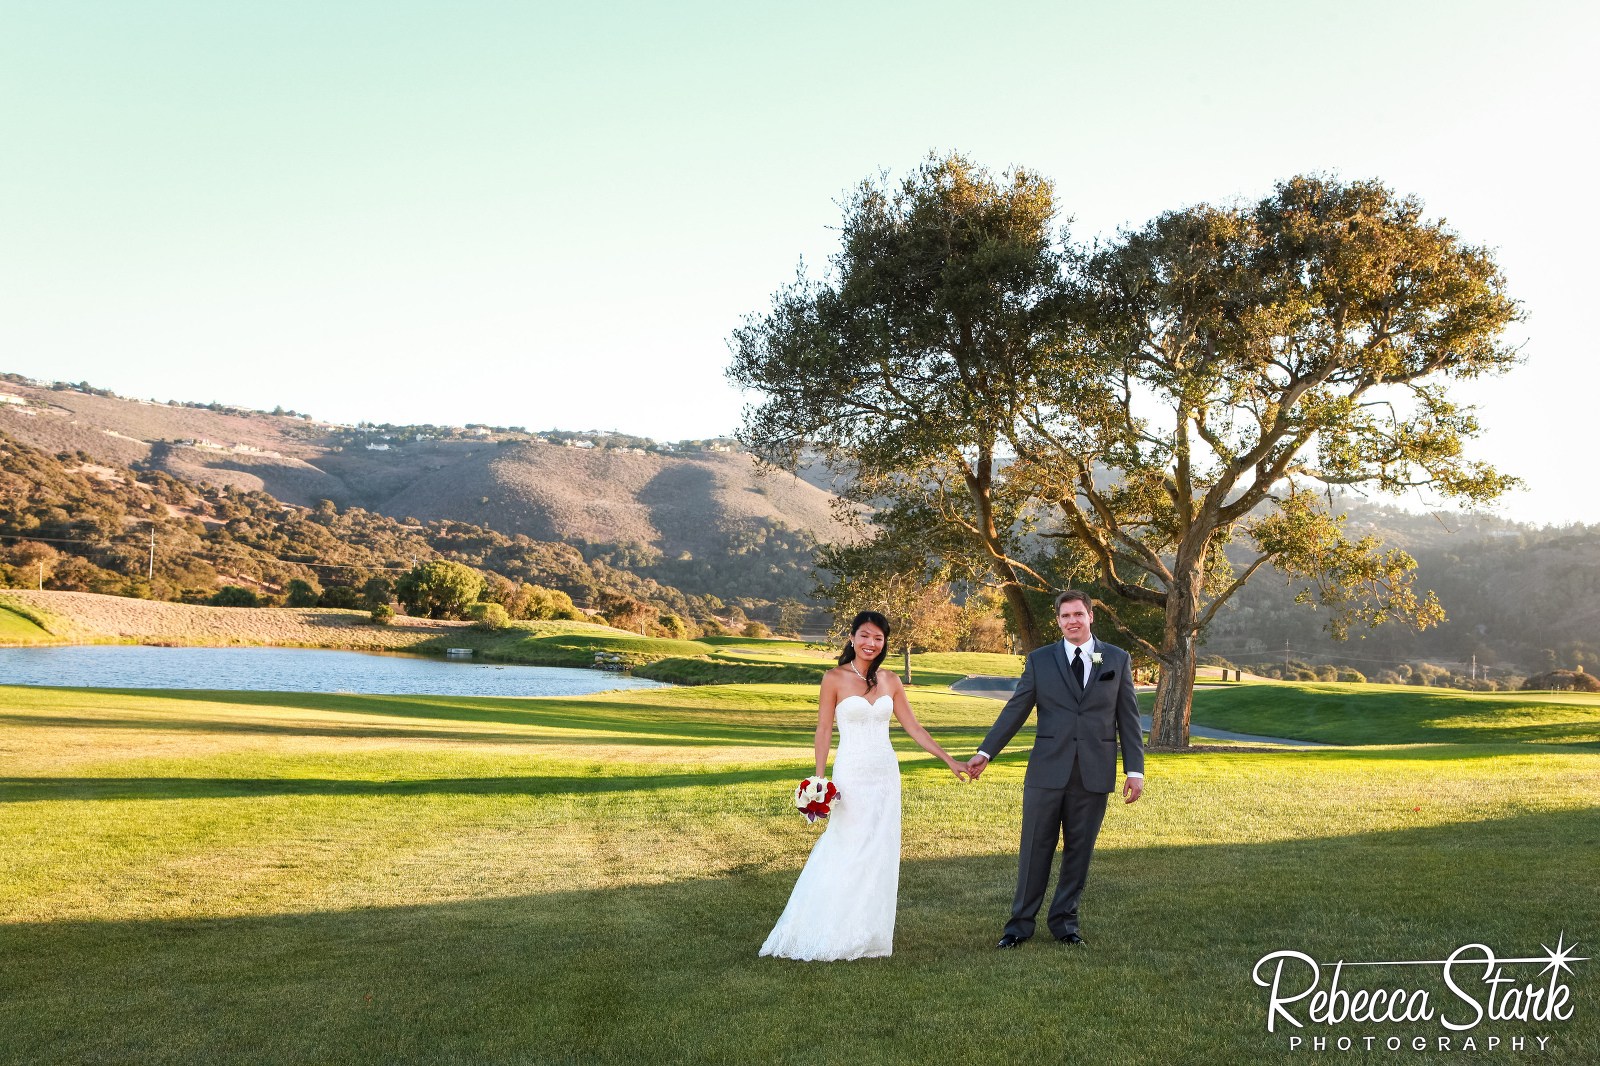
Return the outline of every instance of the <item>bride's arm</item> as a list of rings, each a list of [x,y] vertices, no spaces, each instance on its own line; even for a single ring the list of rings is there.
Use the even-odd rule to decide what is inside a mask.
[[[934,740],[916,718],[908,702],[903,685],[895,675],[879,671],[879,677],[892,678],[894,714],[906,732],[918,745],[944,762],[958,779],[964,781],[968,778],[965,764],[957,762]]]
[[[818,723],[815,735],[815,743],[816,777],[825,777],[829,750],[833,731],[835,706],[838,700],[837,683],[833,678],[825,675],[820,689]]]

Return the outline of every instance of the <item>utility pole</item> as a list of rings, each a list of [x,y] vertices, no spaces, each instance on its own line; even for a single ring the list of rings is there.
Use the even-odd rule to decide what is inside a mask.
[[[1473,653],[1471,660],[1472,661],[1471,672],[1471,676],[1474,681],[1476,678],[1476,670],[1475,653]]]
[[[155,545],[155,526],[153,521],[150,536],[149,561],[147,575],[147,583],[153,583],[153,565]]]
[[[37,561],[38,571],[38,589],[42,592],[42,561]]]
[[[903,653],[904,663],[904,679],[905,683],[910,683],[912,679],[910,656],[911,655],[909,641],[905,644]]]

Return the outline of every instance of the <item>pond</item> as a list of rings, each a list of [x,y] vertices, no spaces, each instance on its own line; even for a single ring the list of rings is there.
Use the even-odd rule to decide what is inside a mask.
[[[509,665],[462,660],[453,661],[401,653],[377,653],[295,648],[226,648],[101,645],[45,648],[0,648],[0,684],[81,687],[240,690],[415,695],[505,696],[570,696],[611,690],[668,687],[659,682],[596,670]]]

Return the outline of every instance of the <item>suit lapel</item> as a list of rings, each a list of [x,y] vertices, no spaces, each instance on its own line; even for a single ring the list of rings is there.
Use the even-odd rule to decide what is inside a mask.
[[[1054,653],[1052,660],[1056,666],[1068,693],[1074,702],[1079,702],[1082,693],[1081,685],[1077,684],[1071,676],[1065,652],[1065,641],[1058,641],[1053,645]]]

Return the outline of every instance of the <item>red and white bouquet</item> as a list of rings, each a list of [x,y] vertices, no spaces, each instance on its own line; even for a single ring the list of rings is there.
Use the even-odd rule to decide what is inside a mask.
[[[819,818],[829,817],[832,803],[839,798],[840,792],[833,783],[824,777],[816,777],[803,780],[794,793],[795,805],[809,823],[813,823]]]

